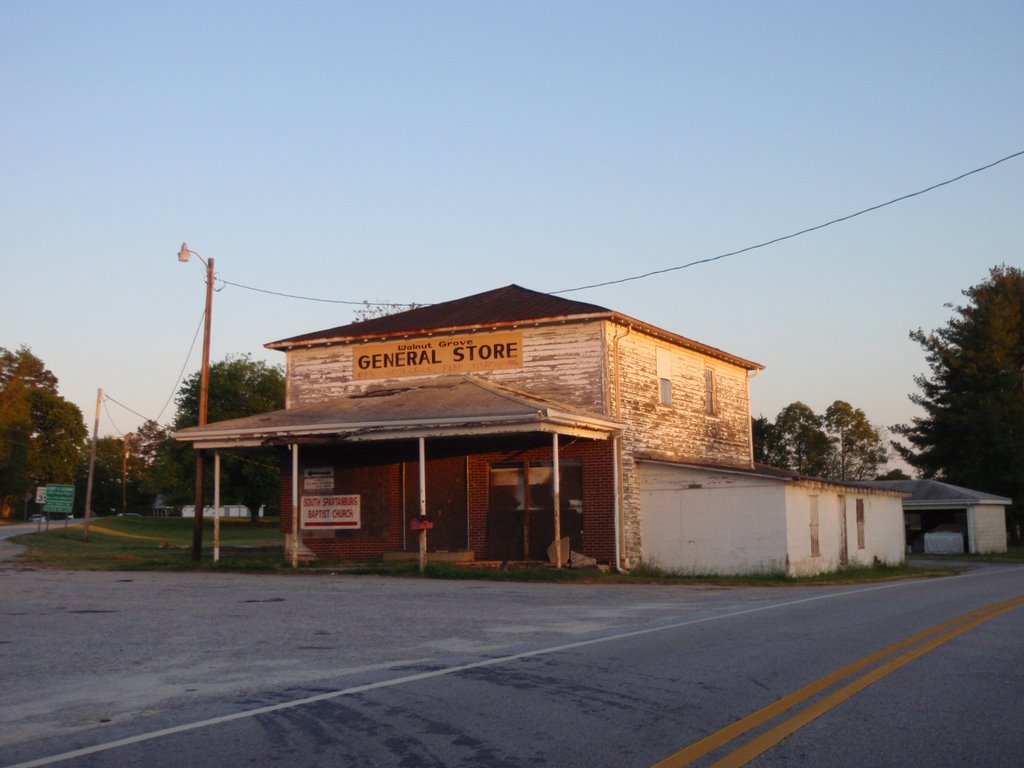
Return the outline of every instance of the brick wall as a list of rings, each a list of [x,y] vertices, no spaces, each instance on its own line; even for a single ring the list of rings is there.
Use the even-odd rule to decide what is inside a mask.
[[[613,563],[615,554],[615,506],[612,441],[578,441],[560,447],[560,460],[581,462],[583,478],[583,504],[584,554],[606,563]],[[386,494],[389,521],[386,533],[369,534],[364,531],[340,531],[332,538],[303,537],[301,542],[316,558],[336,560],[378,560],[384,553],[403,549],[403,525],[401,464],[395,463],[386,466]],[[525,449],[493,450],[467,456],[468,471],[467,504],[469,549],[475,552],[477,559],[485,559],[488,548],[489,469],[492,463],[551,461],[552,455],[550,446]],[[287,535],[292,531],[291,470],[290,461],[282,464],[281,503],[281,528]],[[328,451],[301,461],[300,468],[330,462]],[[366,487],[347,486],[338,492],[367,493]]]

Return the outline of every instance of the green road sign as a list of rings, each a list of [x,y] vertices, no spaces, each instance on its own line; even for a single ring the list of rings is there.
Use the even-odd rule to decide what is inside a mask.
[[[50,512],[70,514],[72,510],[75,491],[74,485],[66,484],[47,484],[46,498],[44,508],[44,512]]]

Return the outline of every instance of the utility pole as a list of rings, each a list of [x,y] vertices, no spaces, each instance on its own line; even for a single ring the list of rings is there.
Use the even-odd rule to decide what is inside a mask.
[[[101,413],[102,401],[102,387],[98,391],[93,434],[92,438],[86,494],[85,507],[85,513],[83,529],[83,541],[89,541],[89,528],[92,514],[91,507],[94,476],[94,471],[97,447],[97,443],[98,427]]]
[[[198,426],[207,425],[209,386],[209,368],[212,304],[215,270],[213,257],[205,260],[200,254],[188,248],[187,243],[182,243],[178,256],[180,262],[189,262],[190,255],[194,253],[206,265],[206,299],[204,319],[204,338],[199,401]],[[204,456],[203,450],[196,448],[196,471],[195,504],[192,556],[194,561],[199,562],[202,556]]]

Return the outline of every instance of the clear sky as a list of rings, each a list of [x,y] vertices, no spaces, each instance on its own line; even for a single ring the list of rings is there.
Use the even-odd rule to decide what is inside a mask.
[[[202,316],[205,270],[175,259],[182,241],[215,262],[222,279],[267,290],[342,301],[438,302],[513,283],[552,292],[683,264],[785,235],[934,184],[1024,149],[1024,2],[1010,2],[365,2],[67,2],[6,0],[0,6],[0,218],[3,299],[0,303],[0,347],[27,346],[48,365],[91,428],[97,388],[139,413],[168,423],[175,409],[168,402]],[[767,366],[752,384],[753,412],[771,417],[796,399],[821,412],[835,399],[847,400],[885,427],[913,417],[913,376],[927,369],[909,330],[945,325],[964,289],[985,279],[990,266],[1024,263],[1024,157],[933,192],[784,243],[657,277],[564,295],[608,307]],[[213,360],[237,352],[283,364],[263,343],[352,321],[353,306],[286,299],[219,283],[213,310]],[[101,435],[136,429],[140,418],[108,402]],[[199,368],[198,342],[186,372]]]

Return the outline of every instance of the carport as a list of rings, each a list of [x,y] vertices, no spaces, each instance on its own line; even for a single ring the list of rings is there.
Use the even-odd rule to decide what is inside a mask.
[[[865,485],[911,492],[911,496],[903,499],[903,507],[907,545],[913,552],[924,552],[933,547],[925,547],[930,534],[935,534],[930,538],[936,543],[952,532],[958,532],[963,538],[963,551],[971,553],[988,553],[1007,552],[1005,508],[1013,503],[1011,499],[930,479],[917,480],[874,481]],[[949,544],[943,544],[942,548],[947,549]]]

